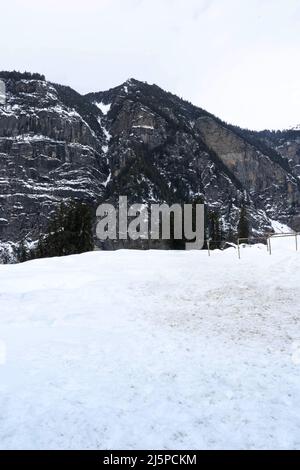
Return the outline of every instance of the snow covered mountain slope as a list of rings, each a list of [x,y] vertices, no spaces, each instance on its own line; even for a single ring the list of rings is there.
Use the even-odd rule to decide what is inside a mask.
[[[63,258],[38,260],[18,265],[0,266],[0,449],[132,449],[147,448],[174,449],[283,448],[294,449],[300,447],[300,329],[299,293],[300,254],[295,251],[295,242],[292,238],[274,241],[272,257],[268,254],[265,246],[259,245],[243,249],[240,261],[234,248],[223,252],[215,251],[209,259],[206,252],[180,252],[134,251],[98,252]]]
[[[25,238],[34,240],[46,228],[50,215],[62,200],[74,198],[86,201],[95,206],[100,202],[117,200],[119,195],[128,195],[130,202],[172,202],[188,203],[200,197],[205,201],[210,211],[217,213],[222,224],[224,236],[234,240],[241,206],[247,205],[252,233],[258,235],[272,231],[272,219],[300,231],[300,188],[299,131],[289,131],[285,133],[251,132],[228,125],[206,111],[163,90],[157,86],[131,79],[116,88],[83,96],[68,87],[48,82],[40,75],[0,72],[0,78],[5,82],[7,94],[5,104],[0,105],[0,241],[5,242],[19,242]]]
[[[286,158],[286,154],[279,151],[274,143],[266,139],[259,133],[254,133],[229,125],[207,112],[161,89],[155,85],[150,85],[131,79],[122,85],[106,92],[94,93],[85,96],[93,103],[99,103],[109,109],[103,120],[111,135],[108,156],[112,174],[107,196],[112,199],[121,192],[129,197],[132,201],[167,200],[171,202],[189,201],[200,196],[204,199],[210,210],[218,213],[224,224],[225,232],[235,233],[241,205],[247,204],[253,234],[264,233],[272,231],[271,219],[279,221],[300,230],[299,210],[300,206],[300,182],[293,164]]]
[[[44,230],[50,214],[61,201],[71,198],[94,202],[103,196],[103,184],[108,174],[107,162],[102,150],[102,143],[106,140],[103,131],[96,118],[98,110],[91,105],[89,107],[79,94],[68,88],[50,84],[43,80],[29,80],[8,78],[6,82],[6,106],[0,106],[0,236],[3,241],[19,241],[25,237],[34,238]]]

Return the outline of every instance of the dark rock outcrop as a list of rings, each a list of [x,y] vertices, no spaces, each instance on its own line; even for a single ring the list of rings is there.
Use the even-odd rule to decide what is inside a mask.
[[[6,105],[0,105],[0,237],[2,241],[18,242],[26,236],[34,240],[44,229],[51,213],[62,200],[76,198],[96,205],[104,200],[116,201],[119,195],[127,195],[130,202],[189,202],[201,196],[212,211],[218,212],[225,232],[235,234],[240,207],[247,204],[252,233],[257,235],[272,231],[271,220],[277,220],[300,231],[300,131],[274,132],[252,132],[228,125],[209,113],[157,87],[131,79],[119,87],[106,91],[82,96],[70,88],[48,82],[41,76],[31,78],[0,73],[0,78],[5,81],[7,93]]]
[[[63,199],[76,198],[96,202],[103,194],[103,184],[108,174],[107,162],[102,150],[102,143],[105,139],[101,127],[97,121],[97,108],[95,108],[93,119],[98,126],[93,129],[86,119],[85,113],[80,107],[81,96],[73,92],[78,97],[79,105],[70,106],[63,93],[64,89],[41,80],[18,80],[6,79],[6,105],[0,107],[0,236],[2,240],[18,241],[26,236],[34,239],[45,227],[50,214]]]

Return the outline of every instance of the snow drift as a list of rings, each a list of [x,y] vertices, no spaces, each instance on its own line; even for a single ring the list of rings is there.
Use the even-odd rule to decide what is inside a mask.
[[[0,449],[186,449],[239,449],[300,448],[300,331],[299,256],[292,240],[274,240],[273,255],[269,255],[264,245],[242,249],[242,259],[238,260],[236,251],[233,247],[223,252],[214,251],[209,259],[206,252],[137,252],[133,251],[99,252],[56,259],[43,259],[16,265],[0,266]]]

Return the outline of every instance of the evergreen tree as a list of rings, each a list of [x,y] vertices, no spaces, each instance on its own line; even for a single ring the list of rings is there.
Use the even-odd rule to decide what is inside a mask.
[[[93,241],[93,233],[92,226],[93,222],[92,213],[89,207],[84,204],[76,202],[77,203],[61,204],[49,223],[46,233],[40,237],[37,247],[31,255],[31,258],[37,258],[63,256],[82,253],[92,251],[94,246]]]
[[[195,233],[196,229],[196,206],[199,205],[204,205],[204,228],[203,226],[204,234],[204,240],[208,239],[208,223],[207,210],[207,206],[205,205],[203,196],[198,196],[193,199],[192,203],[193,207],[192,224],[192,228]],[[207,249],[207,245],[205,241],[204,243],[203,249]]]
[[[249,225],[246,207],[243,205],[240,211],[240,216],[238,226],[238,238],[243,239],[248,239],[249,237]]]
[[[210,212],[208,215],[209,235],[211,240],[210,247],[212,249],[218,249],[221,247],[222,233],[220,223],[219,216],[217,212]]]
[[[175,219],[173,211],[170,215],[170,240],[169,244],[171,249],[174,250],[185,250],[185,246],[184,227],[184,205],[180,203],[182,210],[182,238],[180,239],[176,239],[175,236]]]
[[[28,260],[30,256],[28,250],[25,245],[24,240],[22,240],[18,248],[17,254],[17,258],[20,263],[22,263]]]
[[[175,231],[174,222],[174,214],[171,214],[171,249],[176,250],[185,250],[186,244],[187,243],[192,241],[194,240],[189,240],[185,237],[184,216],[184,205],[185,204],[181,203],[182,211],[182,239],[177,241],[174,237],[174,229]],[[204,204],[203,197],[199,196],[194,198],[190,201],[187,203],[192,205],[192,228],[193,232],[196,232],[196,206],[202,204]]]

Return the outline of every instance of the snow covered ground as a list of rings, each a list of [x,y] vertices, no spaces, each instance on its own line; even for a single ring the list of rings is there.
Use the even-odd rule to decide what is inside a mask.
[[[7,449],[193,449],[300,448],[300,291],[300,252],[296,253],[294,239],[273,240],[273,255],[269,255],[263,245],[242,249],[242,259],[238,260],[236,250],[231,248],[224,252],[213,252],[209,259],[206,252],[182,252],[140,251],[98,252],[56,259],[38,260],[19,265],[0,266],[0,449]]]

